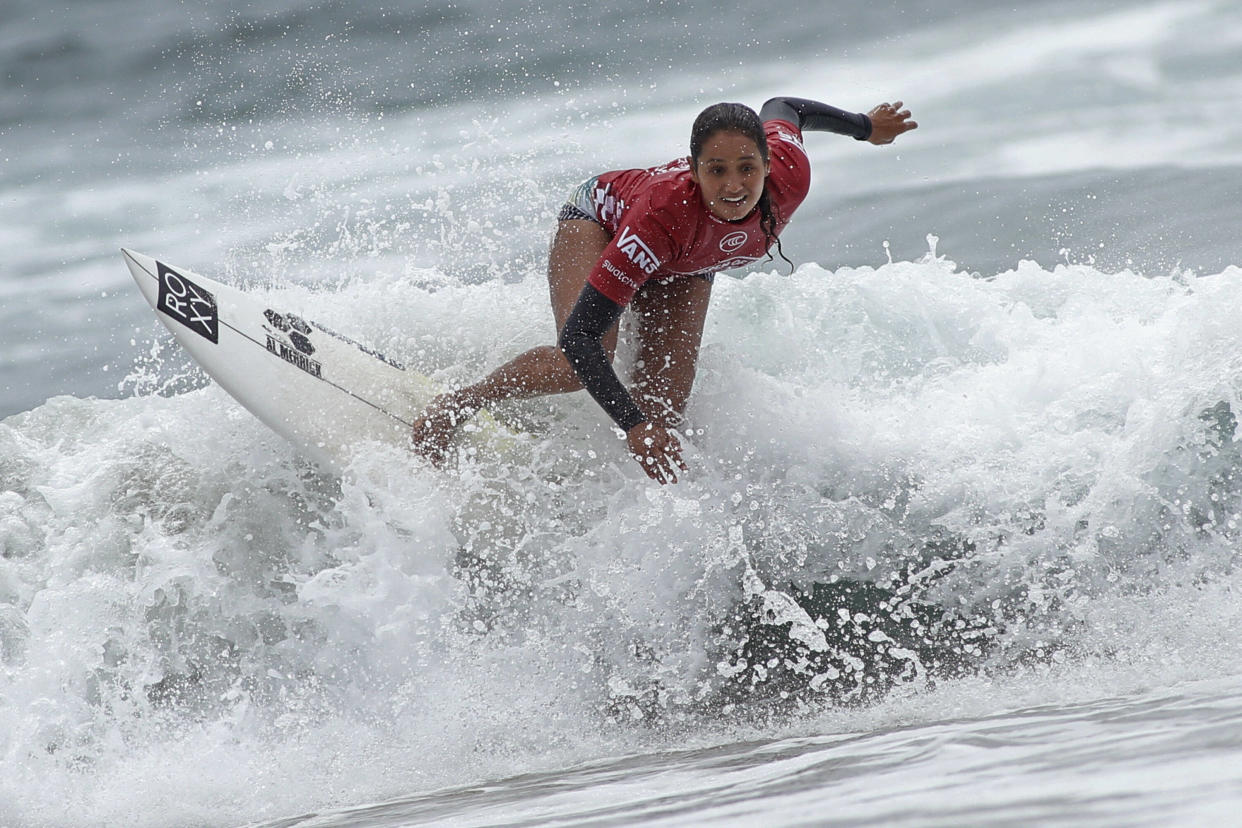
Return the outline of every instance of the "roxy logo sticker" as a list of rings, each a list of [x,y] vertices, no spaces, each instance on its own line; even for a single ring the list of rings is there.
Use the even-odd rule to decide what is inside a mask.
[[[157,261],[159,289],[157,303],[158,310],[177,321],[214,344],[218,344],[218,318],[216,301],[213,295],[187,278]]]
[[[728,235],[720,241],[719,246],[722,251],[726,253],[733,253],[742,247],[748,241],[748,234],[744,231],[738,231]]]

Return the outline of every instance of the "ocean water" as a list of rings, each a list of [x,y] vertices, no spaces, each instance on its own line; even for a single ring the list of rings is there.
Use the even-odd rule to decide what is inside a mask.
[[[788,4],[777,10],[637,0],[541,5],[463,0],[381,10],[336,2],[9,2],[0,14],[0,524],[0,825],[817,824],[1196,824],[1229,822],[1242,804],[1242,606],[1239,408],[1242,404],[1242,9],[1235,0],[1097,2]],[[523,460],[468,460],[442,473],[399,451],[365,446],[342,477],[319,471],[196,370],[152,317],[118,255],[123,245],[255,290],[447,383],[466,382],[553,334],[543,266],[555,213],[569,188],[598,170],[656,164],[683,154],[694,114],[719,99],[759,103],[773,94],[804,95],[856,110],[903,98],[921,126],[884,149],[829,135],[808,135],[815,183],[782,242],[795,267],[768,261],[717,279],[685,441],[692,470],[676,487],[650,485],[583,394],[514,404],[496,413],[529,434]]]

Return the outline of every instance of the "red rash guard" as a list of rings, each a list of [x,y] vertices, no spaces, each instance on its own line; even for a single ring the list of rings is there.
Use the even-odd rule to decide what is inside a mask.
[[[644,282],[652,278],[708,274],[748,264],[766,255],[769,241],[760,227],[761,218],[757,209],[740,222],[729,222],[715,217],[703,203],[701,192],[691,177],[688,159],[682,158],[660,167],[607,172],[598,177],[594,193],[595,217],[613,236],[587,282],[619,306],[626,306]],[[780,233],[810,190],[810,166],[799,128],[787,120],[774,120],[764,123],[771,169],[765,183],[776,220],[775,234]]]

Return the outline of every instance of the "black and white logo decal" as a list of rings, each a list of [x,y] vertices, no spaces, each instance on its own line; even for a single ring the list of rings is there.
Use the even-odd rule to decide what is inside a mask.
[[[292,314],[281,314],[268,308],[263,314],[269,326],[266,331],[265,346],[269,352],[317,378],[322,378],[322,363],[311,358],[316,349],[309,338],[312,328],[307,322]]]
[[[282,315],[268,308],[264,314],[269,323],[275,328],[285,333],[295,348],[308,356],[314,353],[315,349],[308,337],[312,330],[309,324],[292,314],[286,314]]]
[[[187,278],[158,261],[157,268],[159,286],[157,304],[158,310],[176,320],[214,344],[218,344],[218,317],[216,301],[213,295]]]

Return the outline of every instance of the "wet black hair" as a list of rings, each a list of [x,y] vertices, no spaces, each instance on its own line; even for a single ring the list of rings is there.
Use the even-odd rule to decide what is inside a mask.
[[[707,141],[719,132],[735,132],[754,141],[766,166],[769,162],[769,152],[762,120],[753,109],[743,104],[723,102],[708,107],[699,114],[692,127],[690,142],[690,162],[696,166]],[[765,179],[764,188],[756,205],[761,217],[760,227],[764,235],[769,259],[773,259],[770,249],[774,243],[779,254],[792,268],[794,264],[784,255],[776,229],[778,222],[774,207],[771,203]]]

